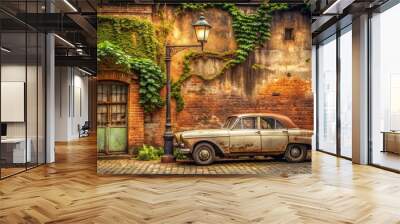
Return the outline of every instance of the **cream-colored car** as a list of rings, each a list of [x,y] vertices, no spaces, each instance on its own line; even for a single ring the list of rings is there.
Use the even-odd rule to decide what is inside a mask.
[[[262,156],[283,157],[290,162],[301,162],[310,160],[311,156],[311,144],[313,132],[309,130],[300,129],[294,124],[290,118],[282,115],[262,113],[256,114],[244,114],[234,115],[227,118],[222,128],[218,129],[196,130],[175,133],[175,148],[193,159],[198,165],[205,165],[213,163],[217,157],[226,158],[248,156]]]

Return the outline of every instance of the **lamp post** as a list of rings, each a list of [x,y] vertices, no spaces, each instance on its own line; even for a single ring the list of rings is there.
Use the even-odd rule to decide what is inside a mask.
[[[167,44],[166,47],[165,57],[166,71],[166,120],[164,136],[164,154],[161,158],[161,163],[168,163],[175,162],[175,159],[173,155],[173,141],[174,135],[172,130],[171,119],[171,105],[170,107],[171,100],[170,91],[171,93],[170,71],[171,57],[176,53],[182,50],[190,48],[200,48],[203,52],[204,45],[207,41],[211,27],[202,14],[197,22],[192,24],[193,28],[194,28],[197,40],[201,44],[193,45],[173,45]]]

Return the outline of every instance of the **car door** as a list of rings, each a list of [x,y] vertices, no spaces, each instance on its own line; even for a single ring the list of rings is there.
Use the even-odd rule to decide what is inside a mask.
[[[260,132],[258,129],[258,122],[257,117],[241,117],[237,122],[230,132],[230,153],[254,153],[261,152],[261,137]]]
[[[261,142],[262,152],[284,152],[288,143],[288,129],[282,125],[282,123],[275,119],[271,117],[260,117],[260,124]]]

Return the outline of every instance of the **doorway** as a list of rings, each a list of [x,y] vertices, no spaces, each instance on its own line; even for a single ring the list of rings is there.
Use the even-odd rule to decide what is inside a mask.
[[[127,113],[128,91],[128,87],[126,84],[119,82],[103,81],[99,81],[97,88],[97,143],[98,153],[107,155],[112,154],[124,154],[128,152],[127,145]]]

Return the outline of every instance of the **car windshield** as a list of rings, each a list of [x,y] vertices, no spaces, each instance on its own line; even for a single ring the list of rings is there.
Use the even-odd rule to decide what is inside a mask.
[[[231,129],[237,118],[238,117],[232,116],[230,117],[228,117],[225,122],[223,126],[224,129]]]

